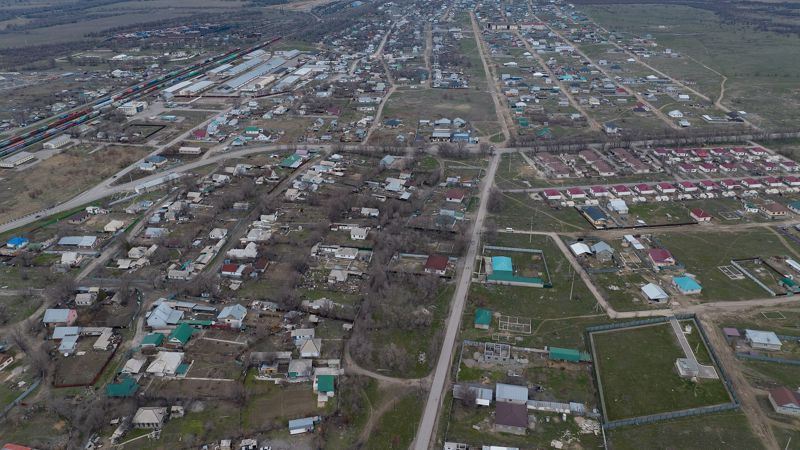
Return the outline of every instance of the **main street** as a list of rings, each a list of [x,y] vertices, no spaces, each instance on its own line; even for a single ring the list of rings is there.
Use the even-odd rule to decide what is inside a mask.
[[[414,448],[418,450],[427,449],[433,437],[436,423],[447,383],[461,321],[474,270],[474,266],[480,243],[481,233],[487,212],[487,205],[500,158],[500,154],[495,154],[491,159],[486,174],[482,182],[480,193],[480,204],[470,234],[470,243],[462,264],[456,283],[456,289],[450,307],[450,313],[446,322],[446,330],[427,400],[414,442]]]

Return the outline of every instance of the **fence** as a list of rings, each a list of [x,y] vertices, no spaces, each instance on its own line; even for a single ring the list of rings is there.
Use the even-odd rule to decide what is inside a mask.
[[[709,354],[732,401],[721,405],[706,406],[671,412],[610,421],[603,423],[603,429],[608,430],[623,426],[644,424],[684,417],[720,412],[739,408],[740,403],[729,377],[720,363],[719,359],[709,341],[704,328],[693,314],[677,314],[673,316],[678,320],[691,320],[695,323],[696,327]],[[590,343],[593,358],[597,358],[591,334],[597,332],[616,330],[669,322],[672,317],[658,317],[633,321],[592,326],[585,329]],[[601,381],[595,364],[594,369],[595,383],[600,399],[602,416],[605,420],[605,406]]]
[[[740,404],[731,402],[726,404],[701,407],[678,411],[674,412],[657,414],[626,419],[622,419],[609,422],[603,424],[604,429],[609,430],[623,426],[648,424],[671,419],[708,414],[725,411],[733,410],[738,408]]]
[[[788,359],[771,357],[760,355],[754,355],[746,353],[737,352],[735,355],[738,359],[759,361],[790,365],[795,365],[800,366],[800,360]]]
[[[14,407],[20,403],[31,393],[40,385],[42,379],[38,378],[21,394],[11,403],[4,408],[0,414],[0,418],[5,417],[8,412]]]

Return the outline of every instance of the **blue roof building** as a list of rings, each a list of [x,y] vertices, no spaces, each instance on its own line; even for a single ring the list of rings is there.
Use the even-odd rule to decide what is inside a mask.
[[[493,256],[492,259],[492,266],[493,272],[506,272],[513,273],[513,269],[512,258],[505,256]]]
[[[13,249],[19,249],[23,248],[28,245],[29,241],[27,238],[19,237],[12,237],[6,242],[6,247]]]
[[[681,276],[677,277],[673,277],[672,281],[674,286],[682,293],[688,295],[695,294],[699,294],[702,290],[701,286],[694,278],[687,276]]]

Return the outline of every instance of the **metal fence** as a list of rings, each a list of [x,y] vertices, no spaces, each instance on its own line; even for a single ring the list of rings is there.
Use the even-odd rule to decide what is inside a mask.
[[[737,352],[735,355],[738,359],[760,361],[776,363],[781,364],[791,365],[795,365],[800,366],[800,360],[779,358],[771,357],[760,355],[754,355],[746,353]]]
[[[727,404],[701,407],[678,411],[674,412],[657,414],[613,421],[603,424],[603,427],[607,430],[630,425],[639,425],[653,423],[666,420],[670,420],[685,417],[701,415],[725,411],[734,410],[739,407],[738,403],[725,403]]]
[[[677,314],[673,316],[678,320],[693,320],[705,346],[731,398],[731,402],[719,405],[706,406],[671,412],[610,421],[603,423],[603,429],[607,430],[628,425],[639,425],[678,418],[712,413],[736,409],[741,405],[731,382],[712,346],[708,344],[709,340],[705,330],[694,314]],[[672,317],[654,317],[656,318],[642,319],[628,322],[612,323],[587,327],[586,331],[589,336],[593,333],[663,323],[669,321]],[[602,395],[602,385],[596,371],[598,366],[595,366],[595,381],[600,397],[601,410],[605,407]],[[593,341],[589,339],[592,344],[592,352],[595,359]]]
[[[31,393],[40,385],[42,379],[38,378],[21,394],[11,403],[4,408],[0,414],[0,418],[5,417],[8,412],[20,403]]]

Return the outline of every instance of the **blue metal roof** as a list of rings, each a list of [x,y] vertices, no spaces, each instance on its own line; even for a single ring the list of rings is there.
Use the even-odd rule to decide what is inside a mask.
[[[511,258],[506,256],[493,256],[492,259],[492,267],[494,272],[500,271],[513,272],[513,266]]]
[[[673,281],[680,290],[684,292],[692,291],[701,290],[701,285],[693,278],[686,276],[679,277],[674,277]]]

